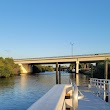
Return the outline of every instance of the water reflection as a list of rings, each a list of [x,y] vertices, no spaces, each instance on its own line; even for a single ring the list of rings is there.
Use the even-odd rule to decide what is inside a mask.
[[[23,74],[21,74],[21,78],[20,83],[21,90],[24,90],[25,89],[28,82],[27,83],[28,79],[27,80],[28,76],[29,75]]]
[[[75,83],[76,83],[77,86],[88,86],[89,81],[89,77],[88,77],[85,75],[78,73],[79,74],[71,73],[69,75],[70,77],[69,78]]]
[[[79,74],[76,74],[76,85],[79,86],[80,85],[79,80]]]
[[[12,77],[10,78],[6,78],[0,79],[0,94],[5,91],[5,89],[9,88],[7,89],[13,89],[14,87],[14,78]]]

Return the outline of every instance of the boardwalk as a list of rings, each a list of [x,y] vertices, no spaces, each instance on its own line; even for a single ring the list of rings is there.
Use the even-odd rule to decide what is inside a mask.
[[[108,103],[104,101],[98,97],[96,96],[92,93],[86,88],[85,87],[83,88],[79,87],[79,89],[83,94],[85,97],[84,99],[80,100],[79,99],[78,110],[110,110],[110,103]]]

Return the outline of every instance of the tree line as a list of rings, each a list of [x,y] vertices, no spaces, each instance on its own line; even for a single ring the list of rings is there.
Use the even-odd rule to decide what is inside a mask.
[[[33,73],[38,73],[48,71],[53,72],[51,71],[55,71],[54,70],[53,66],[48,66],[38,65],[34,65],[33,68]]]
[[[11,76],[20,74],[20,67],[16,64],[15,64],[13,59],[11,58],[4,58],[0,57],[0,78],[4,78],[9,77]]]
[[[80,69],[79,72],[80,73],[87,75],[90,77],[102,79],[105,79],[105,66],[104,62],[97,62],[97,65],[94,65],[90,63],[88,63],[88,68],[85,69],[84,67],[84,63],[81,63],[79,66]],[[73,63],[71,63],[69,67],[69,72],[73,72],[71,71],[75,68],[75,64]],[[108,79],[110,79],[110,63],[109,65],[110,60],[108,60]]]

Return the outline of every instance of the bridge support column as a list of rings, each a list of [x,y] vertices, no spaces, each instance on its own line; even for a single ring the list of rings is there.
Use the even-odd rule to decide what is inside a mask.
[[[105,61],[105,76],[104,74],[106,80],[107,78],[108,80],[108,63],[109,62]]]
[[[58,61],[56,64],[56,84],[58,84]]]
[[[84,65],[84,71],[87,67],[87,64],[85,62]]]
[[[79,61],[76,61],[76,73],[79,73]]]
[[[20,68],[20,72],[23,73],[31,73],[32,71],[32,66],[27,64],[19,64]]]

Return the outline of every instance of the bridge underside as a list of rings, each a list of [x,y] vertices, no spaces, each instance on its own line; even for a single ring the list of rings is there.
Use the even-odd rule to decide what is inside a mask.
[[[52,63],[38,63],[24,64],[19,64],[21,72],[22,73],[32,73],[33,71],[33,65],[38,64],[56,64],[56,62]],[[88,61],[90,62],[86,61],[81,62],[83,61],[80,62],[78,61],[75,62],[58,62],[57,61],[58,65],[63,64],[67,64],[74,63],[75,65],[75,69],[76,73],[79,73],[79,64],[82,63],[96,63],[96,66],[98,62],[105,62],[103,61]],[[108,64],[106,60],[105,65],[105,69],[104,74],[105,72],[105,77],[107,80],[108,74]],[[86,65],[83,67],[85,68],[88,66]],[[57,68],[59,67],[57,66],[56,66]]]

